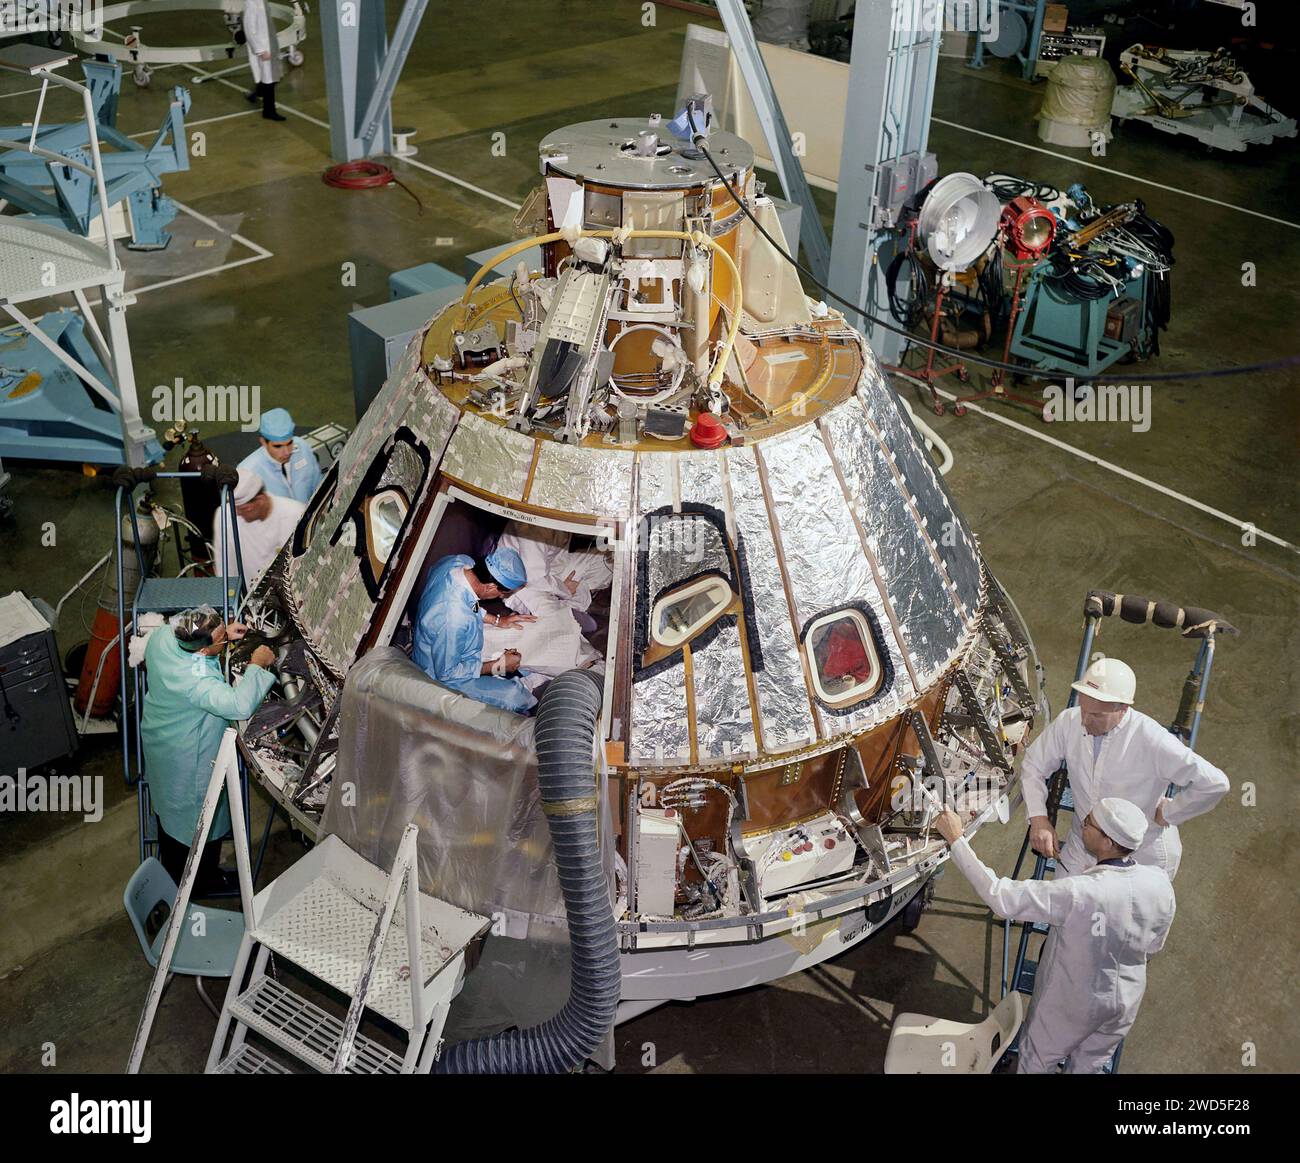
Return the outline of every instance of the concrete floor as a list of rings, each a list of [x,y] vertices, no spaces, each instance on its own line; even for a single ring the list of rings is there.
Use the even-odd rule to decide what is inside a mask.
[[[947,482],[979,535],[989,563],[1021,605],[1047,668],[1052,705],[1061,706],[1077,650],[1082,596],[1094,586],[1214,607],[1243,630],[1221,647],[1200,746],[1233,780],[1234,790],[1215,812],[1186,827],[1177,921],[1166,951],[1151,964],[1150,990],[1123,1060],[1126,1072],[1238,1072],[1248,1042],[1261,1072],[1300,1070],[1300,1027],[1293,1003],[1297,695],[1300,511],[1296,472],[1297,377],[1293,373],[1156,386],[1150,432],[1110,424],[1042,426],[1029,412],[993,405],[1015,428],[974,413],[931,420],[957,456]],[[509,237],[511,209],[409,163],[395,167],[424,210],[402,189],[343,193],[318,180],[330,160],[319,43],[313,29],[305,64],[280,87],[288,123],[266,125],[240,99],[245,77],[193,87],[192,121],[206,134],[207,156],[164,184],[171,196],[273,253],[267,260],[142,294],[129,319],[142,399],[156,383],[260,383],[266,405],[286,404],[301,425],[353,420],[345,315],[355,305],[383,302],[388,272],[429,260],[456,266],[460,256]],[[1081,177],[1100,202],[1138,197],[1177,234],[1173,324],[1153,372],[1249,363],[1294,352],[1300,242],[1296,229],[1241,212],[1239,205],[1281,218],[1296,217],[1297,142],[1225,158],[1149,130],[1122,129],[1105,158],[1062,159],[1031,150],[1037,93],[994,70],[975,75],[949,60],[940,73],[931,143],[943,170],[1006,170],[1064,186]],[[670,111],[687,15],[660,5],[655,28],[642,28],[640,4],[539,5],[511,0],[487,28],[480,7],[460,0],[431,9],[395,99],[395,120],[418,126],[419,162],[517,203],[536,181],[535,145],[549,129],[588,117]],[[122,790],[114,738],[88,741],[70,769],[104,777],[109,809],[94,827],[58,816],[0,818],[0,1013],[0,1071],[40,1070],[44,1044],[55,1044],[55,1070],[116,1072],[123,1067],[149,977],[119,900],[136,860],[134,799]],[[617,1030],[620,1071],[687,1071],[879,1071],[893,1015],[906,1009],[977,1021],[997,996],[1001,936],[962,879],[950,872],[914,935],[891,928],[819,969],[763,988],[652,1012]],[[2,582],[54,602],[110,547],[112,486],[77,471],[8,460],[15,517],[0,533]],[[1098,646],[1136,666],[1142,709],[1168,720],[1193,650],[1170,633],[1107,625]],[[147,1070],[201,1070],[214,1022],[184,982],[169,989],[155,1029]],[[158,73],[151,90],[123,92],[120,122],[131,132],[157,126],[167,86],[191,79],[176,67]],[[1024,829],[1021,817],[981,832],[977,848],[993,866],[1009,871]],[[1244,544],[1239,528],[1180,499],[1181,494],[1288,542]],[[31,117],[31,98],[0,82],[0,122]],[[276,828],[267,867],[273,874],[302,852],[297,840]],[[1042,434],[1158,483],[1157,489],[1041,441]],[[85,636],[74,599],[59,630],[64,650]],[[134,287],[176,273],[132,255]],[[1221,201],[1223,206],[1134,180],[1138,176]],[[184,242],[203,261],[192,237],[216,235],[191,223]],[[1242,263],[1257,264],[1257,286],[1241,286]],[[356,263],[356,287],[341,280],[342,263]],[[42,523],[54,522],[56,544],[41,545]],[[506,156],[492,153],[494,132],[506,133]],[[1255,807],[1242,806],[1244,782],[1255,785]],[[251,253],[226,240],[229,260]],[[255,832],[266,809],[255,796]]]

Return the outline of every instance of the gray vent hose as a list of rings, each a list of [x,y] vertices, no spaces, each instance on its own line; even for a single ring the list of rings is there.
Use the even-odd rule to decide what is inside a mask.
[[[436,1073],[566,1073],[583,1065],[612,1028],[622,989],[616,925],[600,856],[596,786],[593,774],[593,749],[603,694],[598,677],[585,670],[571,670],[553,680],[544,692],[537,712],[535,736],[541,797],[553,844],[554,858],[565,903],[571,947],[571,977],[569,999],[556,1015],[537,1026],[457,1043],[443,1052],[436,1066]]]

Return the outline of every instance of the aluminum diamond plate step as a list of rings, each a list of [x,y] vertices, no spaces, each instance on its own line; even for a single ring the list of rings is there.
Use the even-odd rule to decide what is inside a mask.
[[[331,834],[257,895],[254,907],[256,921],[251,931],[253,939],[350,997],[354,994],[370,953],[370,944],[388,887],[389,876],[351,850]],[[489,920],[422,893],[419,898],[421,928],[419,945],[426,1015],[437,1005],[449,1004],[459,986],[465,948],[490,926]],[[399,902],[380,955],[369,978],[365,1006],[411,1032],[413,1019],[404,907]]]
[[[269,977],[261,976],[231,1005],[231,1013],[248,1027],[321,1072],[329,1072],[342,1035],[343,1024],[341,1020]],[[352,1062],[345,1072],[355,1074],[397,1074],[401,1072],[402,1058],[358,1032],[354,1041]]]
[[[257,1048],[244,1042],[218,1064],[215,1072],[222,1074],[292,1074],[289,1070]]]

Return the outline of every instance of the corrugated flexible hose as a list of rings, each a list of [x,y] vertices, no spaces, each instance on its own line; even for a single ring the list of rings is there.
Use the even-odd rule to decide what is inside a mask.
[[[553,844],[555,862],[566,908],[571,950],[570,997],[556,1015],[536,1026],[461,1042],[445,1050],[436,1065],[436,1073],[565,1073],[582,1066],[612,1028],[622,988],[616,927],[600,855],[598,817],[593,753],[602,696],[599,678],[588,671],[571,670],[553,680],[543,694],[536,717],[536,744],[541,797]]]

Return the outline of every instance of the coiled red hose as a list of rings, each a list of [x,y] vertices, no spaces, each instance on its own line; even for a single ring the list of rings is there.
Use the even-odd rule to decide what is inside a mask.
[[[399,186],[416,202],[419,215],[423,215],[423,205],[418,196],[395,175],[391,168],[376,161],[365,159],[334,165],[323,172],[322,179],[326,184],[337,188],[353,190],[379,188],[391,183]]]
[[[384,186],[394,181],[395,177],[392,170],[383,164],[369,160],[358,160],[332,166],[323,173],[322,179],[327,185],[345,189],[366,189]]]

